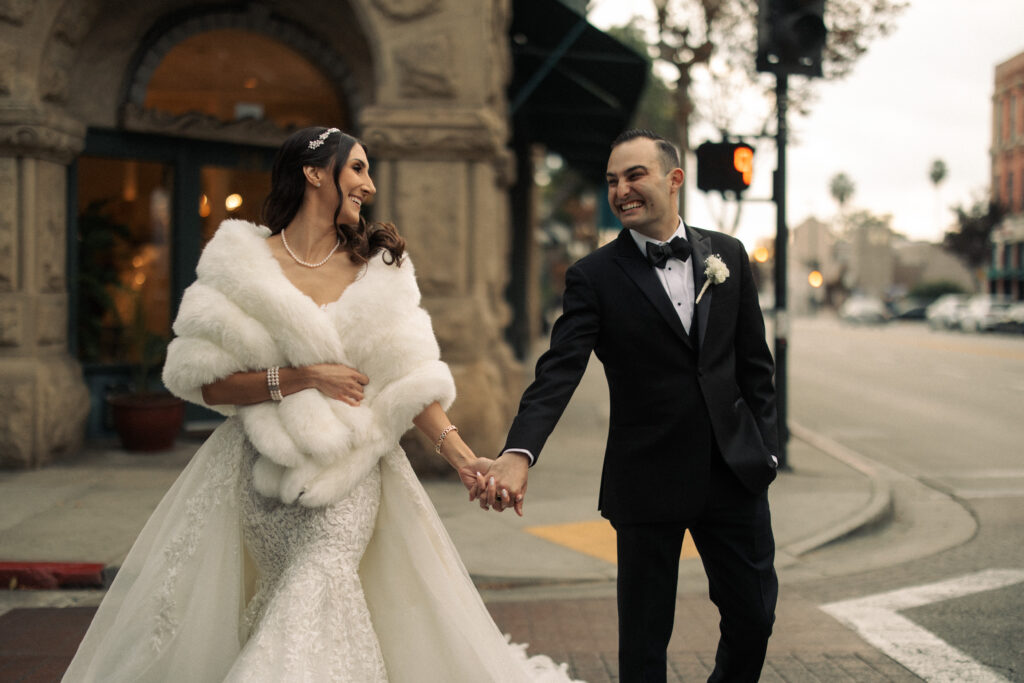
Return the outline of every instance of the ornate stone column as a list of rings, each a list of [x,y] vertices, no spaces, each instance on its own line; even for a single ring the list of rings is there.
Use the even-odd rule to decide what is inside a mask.
[[[487,108],[374,107],[362,111],[363,138],[374,161],[374,177],[379,192],[375,215],[384,220],[393,220],[407,241],[410,256],[445,359],[453,370],[459,395],[449,415],[478,455],[494,457],[501,446],[522,385],[522,370],[502,336],[511,314],[503,293],[508,280],[509,211],[507,190],[513,170],[512,157],[503,143],[506,135],[505,123]],[[419,472],[446,470],[424,438],[411,434],[404,445]]]
[[[3,103],[0,107],[0,467],[32,467],[45,464],[57,457],[80,448],[90,401],[79,365],[68,353],[68,287],[66,271],[67,191],[67,166],[84,145],[85,127],[54,108]]]

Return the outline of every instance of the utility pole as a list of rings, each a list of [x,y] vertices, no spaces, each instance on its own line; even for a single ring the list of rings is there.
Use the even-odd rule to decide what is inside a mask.
[[[775,308],[774,312],[775,370],[779,440],[778,465],[780,469],[788,469],[788,402],[787,357],[790,328],[787,306],[787,273],[788,227],[786,217],[786,167],[788,84],[788,74],[800,74],[810,77],[822,77],[822,51],[828,34],[824,22],[825,0],[759,0],[757,70],[776,75],[778,165],[774,176],[773,196],[777,209],[777,231],[775,243]]]
[[[778,156],[777,167],[773,180],[773,197],[776,203],[777,231],[775,240],[774,271],[775,298],[774,321],[775,377],[779,438],[778,466],[782,469],[788,469],[787,449],[789,436],[788,423],[788,408],[787,356],[789,332],[789,319],[787,309],[787,270],[788,226],[786,219],[786,159],[788,92],[788,74],[784,71],[776,75],[777,117],[777,144]]]

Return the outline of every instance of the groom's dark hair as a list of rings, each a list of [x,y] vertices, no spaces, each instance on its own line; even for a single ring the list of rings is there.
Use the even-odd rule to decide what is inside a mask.
[[[640,138],[649,139],[655,142],[665,174],[679,166],[680,160],[678,151],[674,145],[666,139],[647,129],[634,128],[623,132],[611,143],[611,149],[629,141]]]

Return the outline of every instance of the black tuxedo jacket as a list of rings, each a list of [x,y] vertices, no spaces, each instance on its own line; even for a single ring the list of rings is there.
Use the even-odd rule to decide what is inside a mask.
[[[694,514],[706,496],[714,445],[745,487],[754,493],[763,492],[776,475],[777,430],[772,358],[765,339],[765,328],[746,252],[739,241],[724,234],[687,227],[687,236],[691,244],[696,293],[704,284],[705,258],[717,254],[729,268],[728,279],[709,288],[695,309],[696,335],[688,336],[654,271],[626,229],[613,241],[575,263],[567,272],[562,315],[553,326],[550,348],[538,361],[535,379],[524,394],[504,448],[529,449],[537,458],[585,371],[592,350],[603,364],[610,392],[610,422],[598,505],[604,517],[623,523],[681,521]]]

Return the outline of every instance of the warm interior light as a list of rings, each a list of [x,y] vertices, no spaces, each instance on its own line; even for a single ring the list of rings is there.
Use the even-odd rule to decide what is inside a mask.
[[[199,215],[203,218],[208,217],[211,213],[211,207],[207,195],[202,194],[200,198],[199,205]]]
[[[753,258],[756,262],[760,263],[764,263],[768,260],[770,255],[768,249],[763,246],[759,246],[754,249],[753,254]]]
[[[225,206],[228,211],[233,211],[239,208],[243,204],[243,199],[241,195],[237,193],[234,193],[227,196],[225,200]]]
[[[808,281],[811,287],[818,288],[822,286],[823,282],[823,276],[818,270],[814,270],[809,273],[808,277]]]
[[[258,84],[258,79],[255,77],[249,77],[244,80],[243,84],[246,89],[255,89]]]

